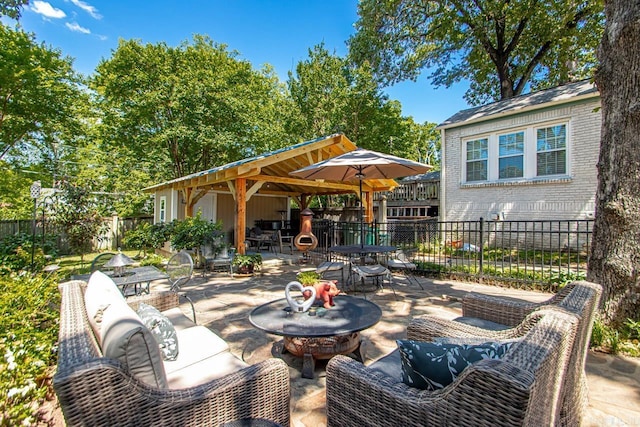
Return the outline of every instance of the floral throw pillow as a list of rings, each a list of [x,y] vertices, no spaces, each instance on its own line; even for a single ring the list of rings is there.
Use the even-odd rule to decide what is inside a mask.
[[[151,332],[160,349],[163,359],[171,361],[175,360],[178,356],[179,351],[176,331],[170,320],[154,307],[144,303],[140,303],[137,313],[145,325]]]
[[[454,381],[467,366],[484,359],[497,359],[502,358],[515,342],[506,342],[500,343],[488,342],[477,344],[457,344],[430,342],[424,342],[409,340],[397,340],[401,357],[402,379],[404,383],[412,387],[431,391],[443,388]]]

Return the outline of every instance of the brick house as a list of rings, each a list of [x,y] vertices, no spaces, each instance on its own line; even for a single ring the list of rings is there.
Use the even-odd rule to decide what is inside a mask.
[[[442,139],[442,160],[440,202],[440,221],[476,220],[480,218],[506,220],[589,219],[594,217],[601,121],[599,92],[590,81],[581,81],[466,110],[460,111],[438,126]]]

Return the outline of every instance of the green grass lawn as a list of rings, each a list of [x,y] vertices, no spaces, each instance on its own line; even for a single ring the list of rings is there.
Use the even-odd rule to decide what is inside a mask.
[[[111,251],[104,251],[102,252],[95,252],[83,255],[82,257],[78,255],[72,255],[62,256],[55,260],[54,264],[56,264],[60,267],[58,271],[58,277],[62,280],[69,279],[72,275],[89,273],[92,260],[102,253],[109,252]],[[123,253],[131,258],[138,263],[142,261],[141,257],[142,255],[140,251],[134,250],[124,250]]]

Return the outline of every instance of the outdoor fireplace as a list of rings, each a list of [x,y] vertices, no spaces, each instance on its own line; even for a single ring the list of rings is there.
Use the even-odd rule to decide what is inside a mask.
[[[308,251],[315,249],[318,244],[318,240],[312,231],[312,222],[313,212],[307,208],[300,212],[301,220],[301,229],[300,234],[296,235],[293,242],[297,249],[303,252],[303,256],[306,260],[308,256]]]

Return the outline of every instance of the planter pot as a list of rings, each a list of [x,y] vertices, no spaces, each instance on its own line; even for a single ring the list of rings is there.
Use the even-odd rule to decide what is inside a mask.
[[[236,272],[239,274],[253,274],[254,272],[254,265],[250,265],[246,266],[237,266],[236,268]]]

